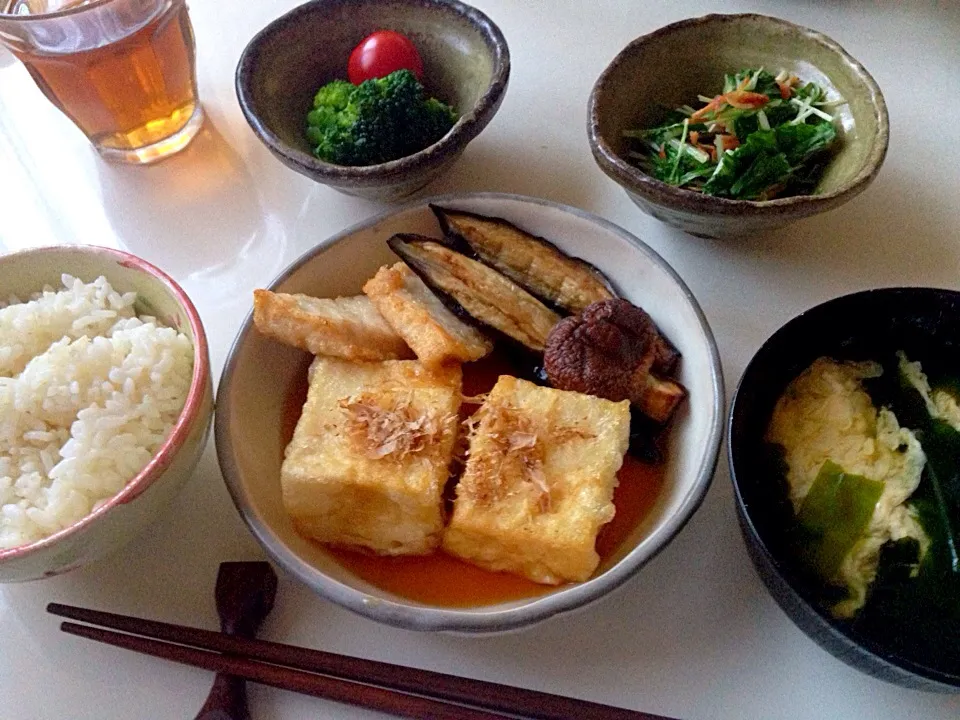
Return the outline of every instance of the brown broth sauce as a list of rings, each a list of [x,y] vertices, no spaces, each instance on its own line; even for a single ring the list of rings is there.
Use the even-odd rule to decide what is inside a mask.
[[[338,548],[326,548],[327,552],[343,566],[370,584],[394,595],[425,604],[453,607],[481,606],[545,595],[556,587],[538,584],[518,576],[481,569],[439,551],[429,556],[384,557]],[[602,560],[612,556],[649,512],[659,495],[663,482],[662,466],[647,464],[627,454],[618,475],[619,484],[614,493],[616,517],[599,532],[596,548]],[[464,365],[463,392],[466,397],[475,396],[490,391],[500,374],[517,374],[517,368],[504,353],[496,351],[481,361]],[[307,394],[307,360],[289,389],[281,424],[282,446],[286,446],[292,436]],[[476,408],[467,406],[468,413]]]

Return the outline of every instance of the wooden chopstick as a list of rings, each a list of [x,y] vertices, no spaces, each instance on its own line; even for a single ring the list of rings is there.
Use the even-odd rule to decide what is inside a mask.
[[[246,659],[250,662],[269,663],[342,680],[413,695],[428,696],[437,700],[537,720],[670,720],[668,717],[614,707],[542,692],[412,668],[266,641],[228,636],[221,633],[53,603],[46,608],[52,614],[125,632],[234,656],[228,660]],[[64,631],[97,639],[90,634],[95,629],[64,622]],[[212,667],[206,664],[198,666],[227,672],[259,682],[280,686],[222,666]],[[442,717],[457,718],[449,712]],[[412,717],[431,717],[425,714]]]
[[[176,644],[64,621],[60,628],[64,632],[149,655],[283,689],[388,713],[403,717],[428,720],[511,720],[508,716],[419,696],[407,694],[303,671]]]

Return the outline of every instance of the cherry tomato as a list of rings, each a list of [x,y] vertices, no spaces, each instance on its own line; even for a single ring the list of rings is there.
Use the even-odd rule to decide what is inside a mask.
[[[422,79],[423,71],[423,64],[417,49],[407,37],[394,31],[380,30],[366,37],[351,53],[348,64],[348,78],[351,83],[358,84],[369,79],[379,78],[401,69],[407,69],[414,73],[418,79]]]

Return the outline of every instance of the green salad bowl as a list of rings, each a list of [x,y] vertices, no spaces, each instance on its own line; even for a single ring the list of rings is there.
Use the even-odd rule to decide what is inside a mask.
[[[629,43],[601,74],[590,95],[588,109],[588,138],[594,158],[602,171],[626,190],[629,198],[645,212],[670,225],[700,237],[723,238],[752,235],[773,230],[794,221],[835,208],[862,192],[877,175],[887,152],[889,133],[887,108],[880,88],[864,67],[833,40],[819,32],[772,17],[755,14],[713,14],[668,25]],[[842,98],[846,102],[833,110],[840,140],[815,190],[809,194],[759,201],[726,199],[675,187],[646,174],[627,159],[633,141],[623,136],[624,131],[653,127],[662,122],[667,111],[685,104],[695,105],[698,95],[715,95],[725,74],[761,66],[774,74],[784,69],[803,80],[823,84],[830,99]]]

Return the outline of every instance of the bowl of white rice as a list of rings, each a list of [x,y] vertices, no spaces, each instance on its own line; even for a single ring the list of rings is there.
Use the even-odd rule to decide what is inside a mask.
[[[199,315],[187,295],[169,276],[145,261],[124,252],[94,246],[66,246],[35,249],[0,257],[0,430],[0,583],[32,580],[66,572],[122,547],[160,515],[195,469],[208,434],[213,405],[207,343]]]

